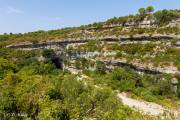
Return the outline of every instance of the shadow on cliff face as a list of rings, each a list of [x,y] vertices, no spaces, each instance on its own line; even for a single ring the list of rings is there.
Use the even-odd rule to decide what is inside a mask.
[[[53,56],[51,59],[52,63],[54,63],[54,65],[55,65],[57,69],[63,69],[63,59],[58,56]]]
[[[55,65],[57,69],[63,69],[63,57],[58,55],[53,51],[55,50],[49,49],[44,49],[42,53],[43,57],[47,58],[46,59],[46,60],[50,60],[53,64],[54,62],[54,66]]]

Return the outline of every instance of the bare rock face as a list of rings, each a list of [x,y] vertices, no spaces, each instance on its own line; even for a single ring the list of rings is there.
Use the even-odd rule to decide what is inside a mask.
[[[173,78],[171,81],[171,83],[173,87],[173,91],[176,93],[178,89],[178,86],[179,82],[177,78]]]
[[[139,27],[141,28],[145,28],[156,27],[156,23],[155,25],[156,22],[154,18],[149,19],[147,16],[143,21],[139,23]]]
[[[179,82],[177,78],[173,78],[171,81],[172,84],[175,85],[179,84]]]
[[[40,61],[38,62],[45,61],[45,58],[42,56],[38,57],[37,56],[37,60]]]
[[[179,27],[180,29],[180,18],[177,19],[172,21],[168,24],[168,27]]]

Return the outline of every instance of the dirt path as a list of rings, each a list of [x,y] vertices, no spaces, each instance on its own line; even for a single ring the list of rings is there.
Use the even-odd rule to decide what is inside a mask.
[[[134,99],[127,97],[126,93],[120,93],[119,95],[118,93],[118,98],[119,98],[121,99],[123,104],[129,106],[129,107],[137,109],[145,113],[146,114],[156,116],[163,115],[163,114],[165,111],[165,109],[161,106],[157,104],[149,102],[142,101]]]
[[[178,111],[176,110],[170,110],[166,109],[162,106],[158,104],[151,102],[144,101],[142,100],[138,100],[128,97],[126,93],[120,93],[116,95],[118,96],[117,97],[121,100],[123,104],[140,111],[147,115],[158,116],[164,116],[164,113],[168,114],[167,113],[167,111],[170,115],[170,113],[174,115],[173,118],[173,120],[180,120],[179,117],[180,119],[180,113],[178,109]],[[77,74],[81,71],[79,71],[75,69],[67,69],[73,74]],[[82,75],[77,77],[78,80],[81,80],[85,78],[87,78],[89,77],[83,74]],[[95,85],[96,88],[103,89],[102,87]],[[87,82],[84,81],[84,84],[87,85]]]

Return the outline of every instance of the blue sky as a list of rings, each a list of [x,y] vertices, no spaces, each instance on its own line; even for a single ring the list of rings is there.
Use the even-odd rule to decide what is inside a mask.
[[[150,5],[154,6],[155,10],[164,9],[180,9],[180,0],[0,0],[0,33],[7,33],[11,32],[15,33],[32,31],[41,30],[46,30],[62,28],[63,27],[78,26],[82,24],[86,24],[105,20],[112,17],[116,16],[120,16],[137,13],[138,8],[142,7],[146,7]]]

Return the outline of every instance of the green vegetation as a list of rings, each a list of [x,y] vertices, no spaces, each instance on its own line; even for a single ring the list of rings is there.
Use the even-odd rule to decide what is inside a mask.
[[[169,11],[165,9],[165,10],[158,11],[155,13],[154,14],[155,17],[157,21],[158,25],[162,25],[160,26],[168,24],[169,22],[175,19],[180,16],[179,12],[180,14],[180,11],[178,10],[169,10]]]
[[[145,8],[141,8],[138,10],[140,15],[145,15],[146,13],[146,12]]]
[[[104,55],[95,56],[93,57],[98,58],[107,59],[115,57],[113,58],[118,59],[125,59],[132,63],[135,62],[140,62],[140,63],[145,65],[150,63],[151,64],[155,66],[164,67],[170,66],[174,66],[180,69],[180,49],[164,45],[163,44],[165,44],[169,42],[175,43],[180,40],[177,39],[173,39],[175,40],[162,40],[160,41],[162,44],[157,44],[153,42],[148,43],[144,44],[139,43],[129,44],[119,45],[121,44],[102,44],[95,42],[91,42],[91,45],[89,45],[89,43],[71,48],[70,51],[74,51],[88,52],[99,51],[99,52],[106,51],[114,51],[118,53],[116,55],[102,56]],[[92,50],[93,47],[93,51]]]
[[[139,14],[134,15],[130,15],[122,17],[116,17],[106,20],[108,21],[103,22],[99,22],[87,25],[83,25],[79,27],[67,28],[57,30],[43,31],[42,30],[34,32],[31,32],[23,34],[19,33],[20,34],[12,34],[14,33],[8,34],[0,35],[0,39],[1,43],[0,42],[0,47],[2,47],[6,45],[20,43],[33,43],[33,44],[41,42],[45,42],[60,39],[58,40],[69,38],[80,39],[78,38],[83,39],[91,37],[101,37],[115,35],[115,36],[124,35],[131,35],[147,33],[150,34],[154,34],[158,33],[162,34],[166,33],[170,34],[176,33],[174,34],[179,34],[180,31],[179,28],[170,28],[166,27],[167,24],[173,20],[176,20],[180,15],[180,10],[162,10],[154,12],[154,8],[151,6],[146,7],[148,8],[141,8],[138,10]],[[155,21],[155,23],[157,27],[150,28],[146,28],[142,29],[137,27],[139,23],[146,19],[147,20]],[[134,26],[132,29],[126,30],[127,24],[132,24],[133,22]],[[162,28],[158,28],[161,27],[162,25]]]
[[[150,13],[154,12],[154,8],[152,6],[148,6],[146,9],[147,13]]]
[[[65,50],[71,52],[77,51],[80,52],[93,52],[102,50],[102,46],[100,41],[96,40],[92,40],[87,43],[83,45],[79,45],[81,46],[77,45],[77,46],[71,47]]]
[[[141,16],[145,15],[150,14],[153,12],[154,12],[154,10],[153,6],[149,6],[146,8],[139,8],[139,10],[138,11]]]
[[[146,74],[140,75],[138,74],[134,71],[128,68],[117,68],[110,72],[109,72],[105,74],[100,74],[96,72],[88,71],[84,71],[83,73],[89,76],[94,79],[93,80],[94,84],[98,85],[102,87],[110,86],[113,90],[118,90],[122,92],[127,92],[132,93],[134,97],[136,97],[147,100],[147,101],[154,102],[161,104],[168,107],[177,107],[175,104],[175,106],[171,103],[173,102],[166,101],[169,99],[174,100],[179,100],[179,92],[175,92],[172,85],[171,84],[171,80],[173,77],[173,76],[165,74],[155,75]]]
[[[179,17],[180,10],[164,10],[154,12],[154,9],[151,5],[146,8],[139,8],[139,14],[122,17],[114,17],[104,22],[100,22],[73,28],[66,28],[57,30],[32,32],[23,34],[12,34],[14,33],[0,35],[0,119],[5,120],[68,120],[72,119],[85,120],[95,119],[100,120],[158,120],[162,118],[145,115],[128,107],[123,105],[121,101],[117,97],[117,92],[127,92],[132,98],[141,99],[148,101],[157,103],[167,108],[172,108],[176,109],[180,107],[180,74],[146,74],[148,73],[139,74],[130,68],[124,67],[120,67],[113,69],[107,69],[108,67],[102,62],[98,61],[98,59],[106,60],[125,60],[129,63],[135,63],[159,67],[176,67],[180,71],[180,49],[172,46],[168,46],[169,43],[174,43],[179,42],[179,39],[163,40],[152,40],[148,43],[143,44],[139,43],[127,44],[112,44],[106,43],[96,40],[100,37],[126,35],[132,37],[138,34],[149,34],[149,36],[156,34],[180,34],[180,28],[176,27],[167,27],[170,21],[175,20]],[[82,39],[95,38],[86,44],[70,47],[64,51],[69,53],[80,52],[114,52],[118,54],[108,55],[100,54],[88,59],[84,58],[79,58],[71,59],[70,57],[60,56],[56,56],[56,51],[48,49],[40,50],[26,50],[10,49],[5,47],[6,45],[22,43],[33,43],[33,44],[67,38],[78,39]],[[139,23],[145,20],[155,20],[156,24],[155,27],[143,28],[138,27]],[[67,70],[62,70],[63,64],[80,72],[76,75],[74,75]],[[130,27],[127,24],[135,24]]]
[[[117,99],[115,94],[110,87],[106,87],[102,89],[95,87],[94,84],[89,84],[85,85],[83,81],[78,81],[77,76],[61,70],[56,68],[54,64],[49,62],[43,61],[37,61],[37,59],[29,60],[33,58],[42,54],[40,51],[27,51],[25,52],[17,50],[6,49],[6,54],[2,54],[0,60],[0,68],[1,72],[0,85],[1,88],[0,93],[0,118],[6,120],[16,119],[21,120],[28,119],[32,120],[39,119],[47,120],[50,119],[54,120],[85,119],[110,119],[115,120],[136,119],[140,120],[147,119],[151,120],[156,119],[146,115],[142,115],[138,112],[135,112],[129,108],[125,106]],[[103,68],[101,63],[98,68],[97,76],[100,75],[106,75],[105,73],[101,74]],[[12,55],[17,52],[24,53],[17,55]],[[3,53],[3,49],[1,49],[1,53]],[[14,59],[17,59],[11,62],[9,62]],[[116,79],[116,77],[113,78]]]

